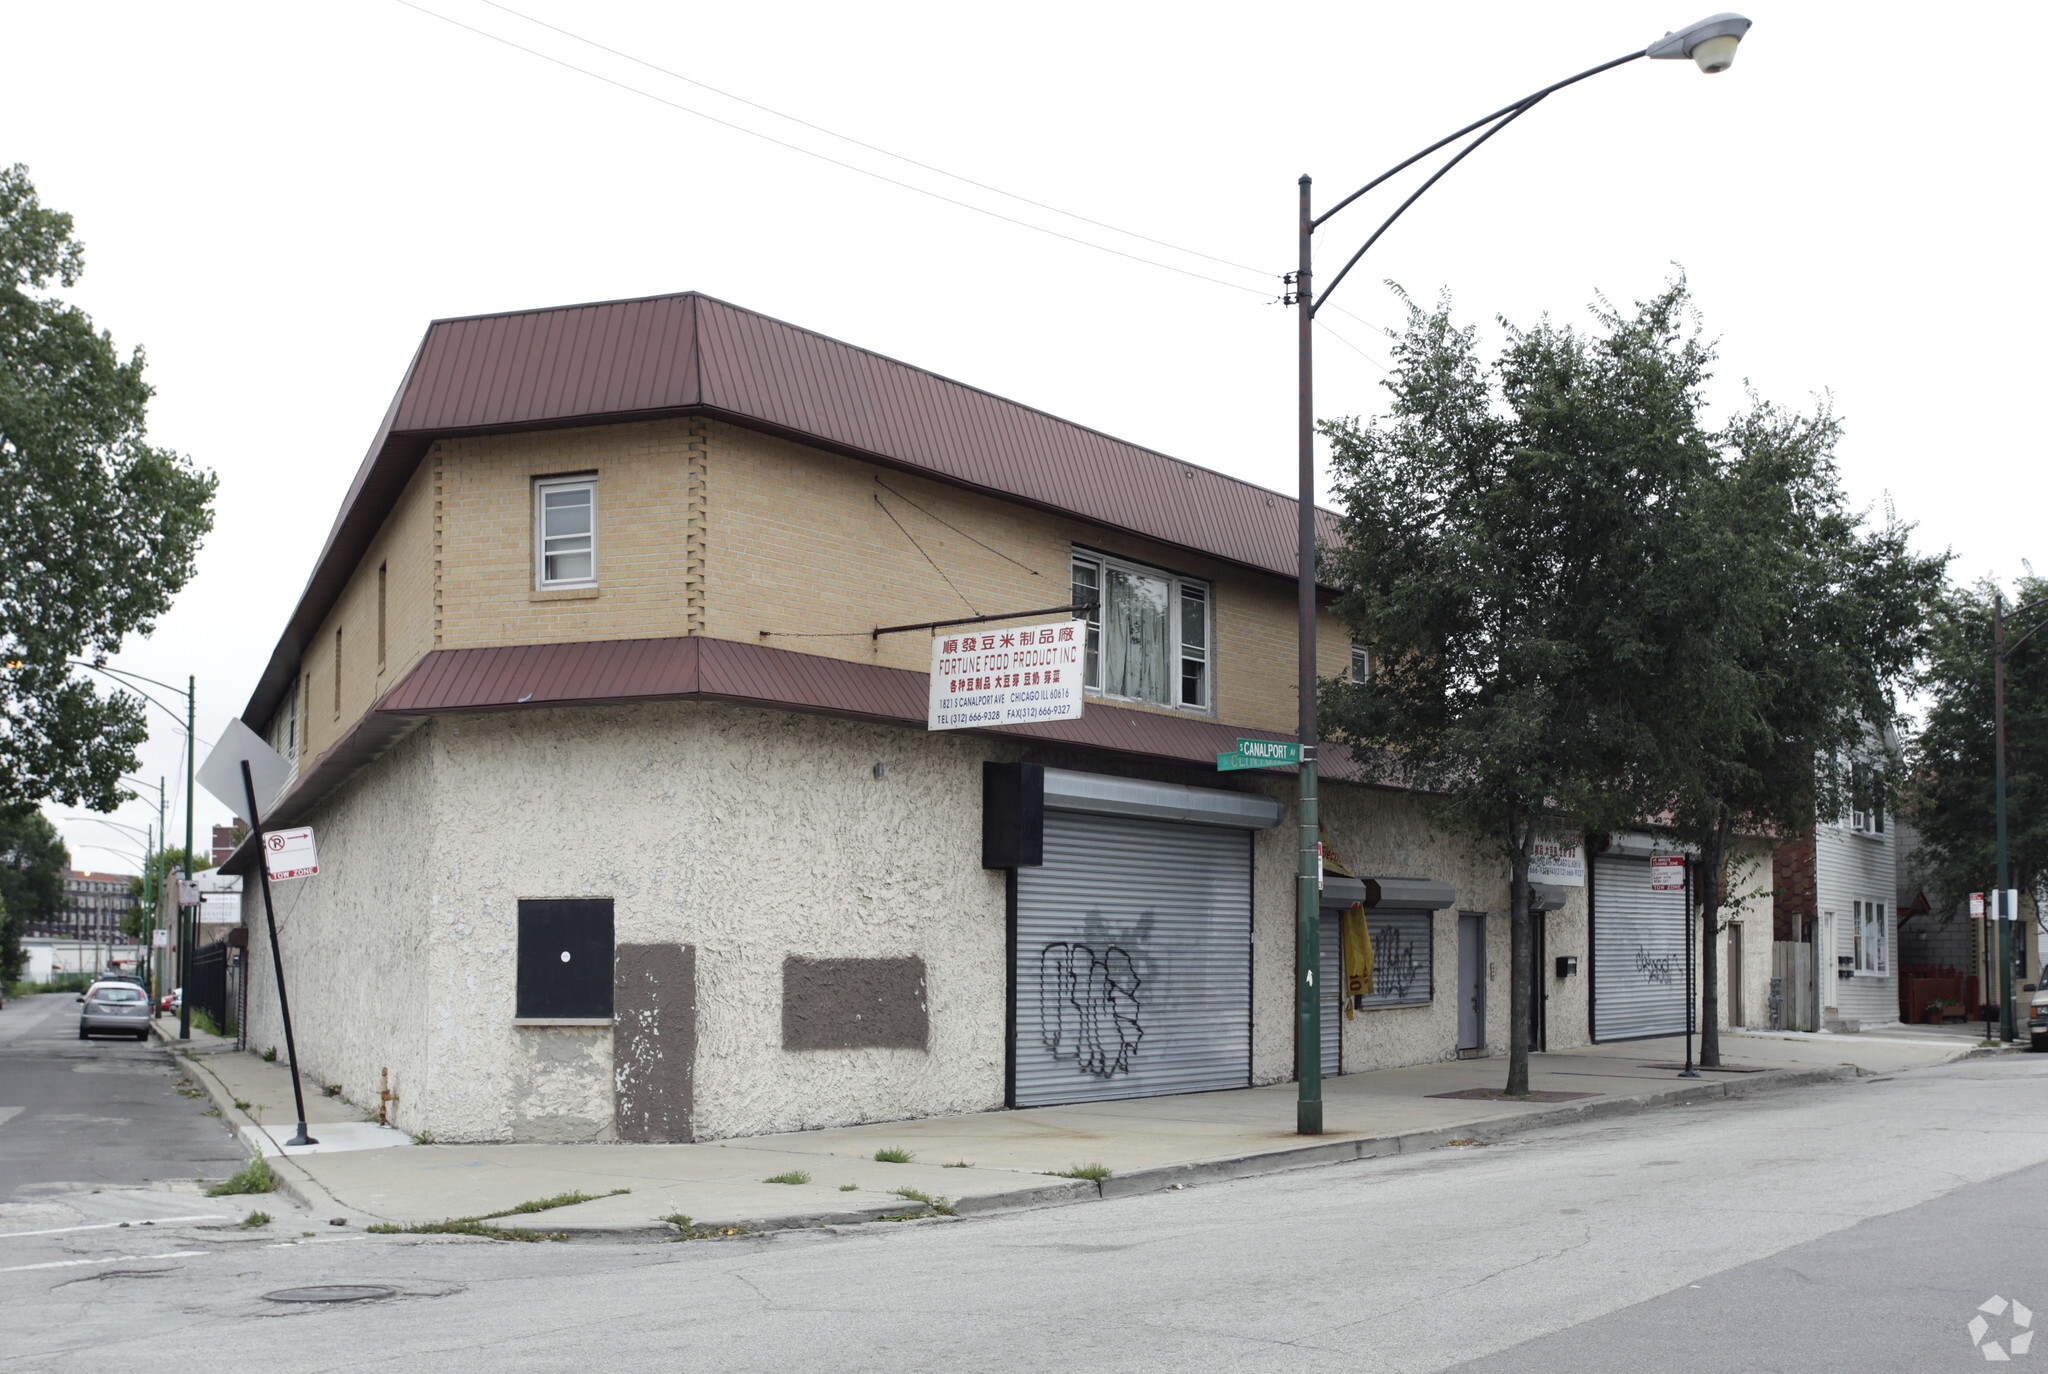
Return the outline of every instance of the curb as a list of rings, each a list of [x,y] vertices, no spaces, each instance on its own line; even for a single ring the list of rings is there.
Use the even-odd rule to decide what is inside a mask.
[[[1222,1159],[1163,1165],[1110,1176],[1100,1181],[1073,1180],[969,1197],[954,1203],[957,1216],[965,1217],[1138,1196],[1174,1187],[1268,1175],[1344,1162],[1429,1151],[1455,1140],[1495,1140],[1529,1131],[1629,1115],[1683,1102],[1752,1096],[1766,1091],[1857,1079],[1869,1073],[1853,1065],[1821,1069],[1777,1070],[1736,1080],[1710,1079],[1673,1088],[1586,1101],[1543,1111],[1495,1117],[1456,1126],[1385,1136],[1361,1137]],[[761,1232],[863,1223],[902,1209],[886,1208],[867,1212],[706,1221],[706,1226],[737,1226]],[[587,1234],[626,1235],[624,1231],[593,1231]]]
[[[386,1218],[351,1207],[338,1201],[292,1159],[281,1154],[267,1157],[271,1171],[281,1190],[318,1218],[346,1216],[352,1226],[386,1222]],[[228,1123],[238,1144],[244,1144],[241,1127],[261,1128],[261,1124],[237,1107],[231,1092],[206,1063],[206,1056],[190,1052],[178,1053],[179,1042],[166,1037],[152,1018],[152,1027],[162,1043],[179,1059],[196,1071],[194,1078],[207,1093],[224,1121]]]

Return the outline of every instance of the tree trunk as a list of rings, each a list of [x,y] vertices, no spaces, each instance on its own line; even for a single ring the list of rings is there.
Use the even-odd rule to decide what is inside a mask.
[[[1720,1067],[1718,1024],[1720,1002],[1718,940],[1721,876],[1725,860],[1729,826],[1718,821],[1707,833],[1699,864],[1699,896],[1702,915],[1700,968],[1702,977],[1702,990],[1699,1064],[1702,1068]]]
[[[1531,962],[1530,897],[1528,875],[1528,848],[1533,826],[1523,827],[1511,816],[1509,825],[1511,870],[1511,944],[1509,1066],[1506,1094],[1520,1097],[1528,1093]]]

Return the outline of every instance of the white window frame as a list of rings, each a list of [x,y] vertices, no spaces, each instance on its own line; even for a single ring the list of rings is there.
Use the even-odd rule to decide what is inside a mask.
[[[1079,569],[1085,566],[1094,570],[1095,606],[1085,615],[1088,625],[1084,659],[1084,693],[1088,697],[1214,716],[1215,712],[1217,665],[1215,591],[1211,582],[1076,545],[1070,553],[1070,583],[1080,588]],[[1166,621],[1169,657],[1166,678],[1170,700],[1162,702],[1108,692],[1101,687],[1101,626],[1102,598],[1106,591],[1106,571],[1115,568],[1135,575],[1166,580],[1170,589]],[[1184,597],[1191,593],[1202,601],[1203,645],[1191,646],[1183,638]],[[1200,701],[1186,702],[1184,674],[1191,660],[1201,664]]]
[[[594,587],[598,585],[599,569],[599,530],[598,479],[594,474],[568,478],[538,479],[533,482],[533,548],[535,589],[541,591]],[[547,493],[581,489],[588,491],[590,511],[590,548],[591,572],[588,578],[550,580],[547,576],[545,522],[545,497]]]
[[[1890,977],[1892,958],[1888,904],[1881,901],[1857,899],[1852,902],[1852,933],[1854,953],[1854,971],[1857,976]]]
[[[1371,660],[1368,646],[1354,642],[1350,646],[1350,657],[1349,681],[1355,684],[1362,684],[1370,680],[1371,672]]]
[[[1845,800],[1845,811],[1842,823],[1852,834],[1881,839],[1884,832],[1883,798],[1881,792],[1874,797],[1872,805],[1866,810],[1855,805],[1854,793],[1859,769],[1875,776],[1875,765],[1860,761],[1850,765],[1850,795]]]

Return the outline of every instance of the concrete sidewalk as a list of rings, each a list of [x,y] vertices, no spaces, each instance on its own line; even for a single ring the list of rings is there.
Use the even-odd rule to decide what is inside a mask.
[[[1657,1106],[1944,1063],[1973,1053],[1972,1043],[1954,1035],[1724,1034],[1723,1060],[1751,1072],[1708,1072],[1694,1080],[1676,1076],[1684,1045],[1678,1038],[1602,1045],[1531,1057],[1531,1092],[1573,1096],[1530,1102],[1444,1095],[1500,1088],[1507,1068],[1504,1056],[1342,1076],[1324,1083],[1326,1134],[1312,1139],[1294,1134],[1294,1085],[935,1118],[693,1144],[429,1144],[365,1121],[365,1113],[307,1082],[307,1116],[320,1147],[285,1148],[296,1123],[288,1066],[227,1048],[202,1048],[189,1060],[231,1124],[267,1156],[288,1189],[318,1215],[413,1224],[496,1212],[569,1191],[608,1196],[504,1223],[579,1233],[674,1232],[663,1219],[680,1212],[700,1227],[767,1229],[858,1222],[923,1209],[906,1191],[944,1200],[960,1214],[1089,1200],[1317,1164],[1415,1151]],[[1083,1165],[1112,1171],[1100,1181],[1059,1176]],[[909,1163],[877,1162],[882,1149],[910,1151]],[[809,1181],[771,1184],[769,1178],[797,1174]]]

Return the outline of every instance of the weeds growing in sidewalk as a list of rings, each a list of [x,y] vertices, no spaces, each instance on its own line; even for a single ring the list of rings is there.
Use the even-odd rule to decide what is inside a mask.
[[[435,1143],[435,1139],[430,1131],[423,1130],[412,1134],[411,1138],[416,1145],[431,1145]]]
[[[955,1210],[945,1197],[937,1197],[913,1188],[901,1188],[892,1190],[896,1196],[923,1204],[933,1213],[949,1216],[955,1215]]]
[[[853,1183],[839,1185],[839,1191],[857,1191],[858,1185]]]
[[[604,1194],[591,1194],[573,1191],[522,1203],[512,1207],[476,1216],[450,1219],[440,1222],[408,1225],[380,1224],[367,1227],[368,1232],[383,1234],[455,1234],[516,1241],[568,1240],[565,1232],[544,1232],[494,1226],[487,1223],[500,1218],[536,1213],[607,1197],[629,1193],[630,1189],[620,1188]]]
[[[975,1167],[971,1162],[963,1160],[943,1165],[942,1167],[951,1169],[956,1168],[963,1169]]]
[[[252,1229],[268,1225],[273,1218],[268,1213],[258,1210],[252,1210],[239,1225],[243,1229]]]
[[[272,1063],[276,1062],[278,1055],[275,1045],[263,1050],[261,1057],[265,1062]]]
[[[914,1157],[914,1152],[897,1147],[885,1147],[876,1150],[873,1157],[877,1162],[900,1163],[910,1163]]]
[[[453,1234],[500,1240],[529,1242],[552,1241],[567,1241],[568,1235],[562,1232],[544,1232],[494,1226],[475,1218],[459,1218],[441,1222],[409,1225],[377,1224],[365,1228],[368,1232],[382,1234]]]
[[[1054,1171],[1054,1176],[1077,1179],[1084,1179],[1098,1182],[1113,1175],[1113,1170],[1099,1163],[1077,1164],[1065,1171]]]
[[[237,1109],[246,1113],[251,1110],[251,1104],[247,1101],[237,1098],[233,1102]]]
[[[206,1195],[211,1197],[273,1192],[279,1185],[266,1160],[259,1155],[228,1179],[209,1188]]]
[[[679,1234],[672,1239],[680,1241],[729,1238],[748,1234],[746,1228],[737,1226],[715,1227],[696,1227],[688,1215],[679,1212],[670,1214],[662,1219],[678,1228]]]
[[[341,1085],[337,1084],[325,1084],[321,1086],[324,1095],[330,1098],[338,1097],[342,1091]]]
[[[811,1182],[811,1176],[808,1172],[801,1170],[790,1170],[783,1173],[766,1178],[762,1182],[774,1184],[802,1185]]]

